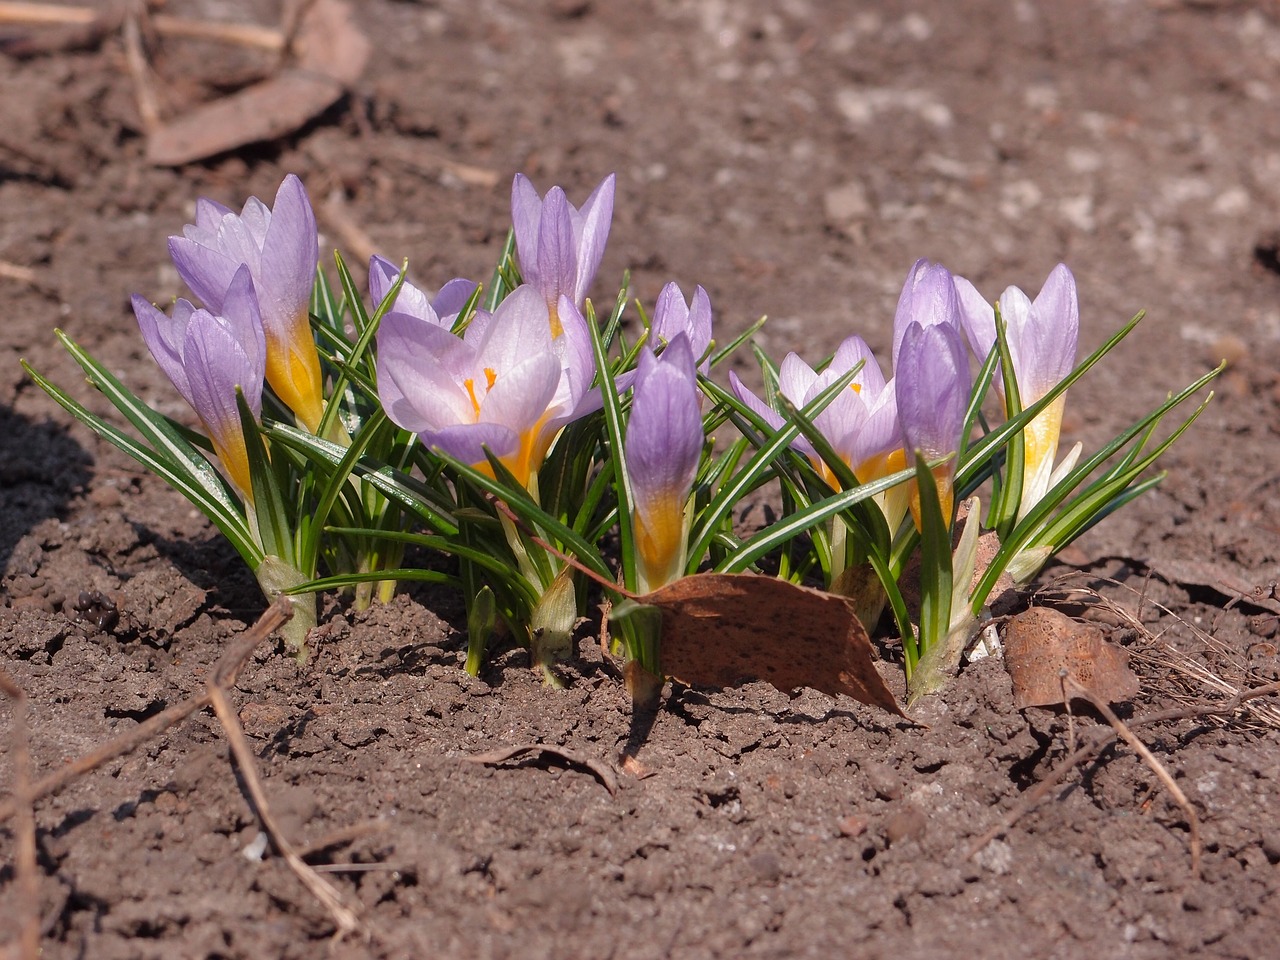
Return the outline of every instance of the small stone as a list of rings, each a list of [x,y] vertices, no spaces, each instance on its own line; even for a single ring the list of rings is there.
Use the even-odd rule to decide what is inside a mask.
[[[849,838],[855,838],[865,833],[868,827],[867,819],[857,814],[852,814],[840,819],[837,824],[837,829],[840,835]]]
[[[896,800],[902,797],[902,781],[896,772],[886,764],[875,762],[860,763],[860,771],[866,776],[868,785],[877,797],[886,800]]]
[[[884,834],[890,846],[911,839],[917,839],[923,836],[927,828],[927,818],[924,812],[918,807],[912,804],[903,804],[899,809],[889,816],[885,822]]]
[[[751,855],[747,861],[748,866],[759,879],[767,883],[776,883],[782,876],[782,866],[777,856],[771,852],[765,851]]]

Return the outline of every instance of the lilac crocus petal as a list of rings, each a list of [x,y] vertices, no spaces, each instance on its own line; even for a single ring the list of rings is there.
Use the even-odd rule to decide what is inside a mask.
[[[190,302],[180,298],[175,304],[172,317],[167,316],[143,297],[134,294],[131,301],[143,339],[157,364],[170,380],[178,392],[189,405],[194,405],[187,375],[183,362],[183,347],[190,318],[195,309]]]
[[[434,325],[440,325],[441,321],[425,293],[407,280],[400,286],[396,299],[389,310],[412,316]],[[369,274],[369,286],[371,299],[375,309],[386,299],[400,274],[400,269],[383,257],[375,255],[370,259]]]
[[[985,361],[996,342],[995,314],[993,305],[987,301],[970,281],[956,275],[953,280],[957,296],[961,324],[972,352],[979,361]]]
[[[144,341],[158,364],[199,418],[227,475],[246,500],[252,500],[251,479],[236,399],[238,387],[255,417],[260,416],[265,364],[265,342],[253,284],[248,267],[242,265],[233,276],[224,295],[221,315],[195,308],[186,300],[177,301],[171,318],[137,295],[131,299]]]
[[[435,298],[431,299],[418,287],[407,280],[401,285],[396,298],[389,311],[410,315],[430,324],[451,328],[477,287],[475,282],[465,278],[454,278],[443,285]],[[400,269],[383,257],[375,255],[370,259],[369,274],[369,286],[371,298],[375,308],[385,300],[399,276]],[[477,310],[477,316],[484,311]]]
[[[572,220],[574,242],[577,253],[577,268],[572,298],[577,305],[582,303],[601,262],[610,230],[613,211],[616,179],[614,174],[609,174],[593,191],[579,211],[575,211]]]
[[[1025,389],[1029,396],[1040,397],[1064,378],[1074,366],[1078,346],[1079,310],[1075,279],[1065,264],[1058,264],[1051,273],[1030,307],[1026,323],[1017,333],[1018,352],[1025,358],[1020,364],[1015,358],[1015,368],[1018,372],[1020,389]]]
[[[539,467],[560,426],[582,413],[579,397],[568,380],[562,352],[574,349],[568,338],[552,341],[547,306],[540,293],[526,284],[513,291],[483,323],[470,325],[463,337],[414,316],[393,312],[386,315],[378,331],[377,375],[380,400],[393,422],[418,434],[425,443],[487,470],[483,449],[487,447],[525,485]],[[577,316],[572,304],[566,304],[565,317]]]
[[[487,464],[486,450],[504,462],[519,450],[520,436],[505,425],[493,423],[474,423],[449,426],[437,431],[423,432],[421,438],[426,446],[446,454],[464,463],[478,466]]]
[[[436,296],[431,302],[431,307],[442,320],[450,322],[457,318],[474,293],[478,285],[475,281],[460,277],[449,280],[441,287]]]
[[[914,322],[926,327],[937,324],[957,325],[959,321],[959,310],[955,286],[950,272],[944,266],[921,259],[916,262],[909,272],[901,293],[895,313],[894,330],[893,361],[896,370],[901,343],[905,330],[910,323]]]
[[[657,299],[651,321],[652,335],[660,342],[671,342],[681,331],[687,334],[696,357],[700,359],[699,372],[705,376],[709,374],[710,358],[701,359],[707,354],[712,340],[713,318],[709,297],[702,286],[696,286],[691,303],[687,303],[677,283],[670,282],[662,290]]]
[[[912,321],[904,330],[895,375],[895,391],[907,465],[911,464],[913,451],[918,450],[930,461],[958,452],[971,386],[967,352],[960,331],[952,324],[942,323],[925,326]],[[957,463],[953,457],[945,463],[932,468],[943,517],[949,524],[953,514],[953,479]],[[910,506],[918,529],[922,528],[919,496],[917,491],[912,493]]]
[[[655,589],[677,576],[685,558],[684,511],[696,473],[704,441],[694,354],[687,335],[681,332],[657,358],[649,348],[642,350],[633,392],[633,402],[625,440],[628,476],[631,484],[642,591]]]
[[[730,387],[737,399],[768,424],[774,430],[781,429],[785,422],[782,417],[749,389],[742,382],[734,371],[729,371],[729,377]]]
[[[318,356],[309,325],[308,310],[319,254],[316,221],[304,187],[295,175],[284,178],[271,209],[256,198],[250,198],[239,215],[207,199],[197,203],[197,222],[184,228],[183,236],[169,237],[170,252],[180,275],[209,311],[221,315],[230,283],[240,265],[247,266],[252,277],[267,346],[267,378],[275,392],[311,430],[318,426],[323,410],[322,382]]]
[[[909,451],[919,449],[929,460],[953,454],[958,448],[970,391],[970,377],[967,356],[959,331],[950,324],[922,325],[913,321],[904,330],[895,373],[895,391],[904,447]]]
[[[541,199],[529,179],[517,173],[512,186],[512,213],[518,259],[523,278],[542,293],[550,310],[554,333],[559,333],[555,315],[561,294],[569,297],[580,308],[603,254],[611,222],[614,192],[614,178],[611,174],[597,187],[579,211],[569,204],[562,189],[555,186]]]

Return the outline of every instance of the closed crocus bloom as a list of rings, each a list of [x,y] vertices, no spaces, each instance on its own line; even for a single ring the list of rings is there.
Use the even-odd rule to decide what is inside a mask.
[[[920,258],[913,265],[907,276],[896,308],[894,321],[893,364],[896,371],[902,340],[906,329],[912,322],[926,327],[938,324],[959,325],[959,305],[956,287],[951,273],[943,266]]]
[[[953,481],[956,465],[954,455],[958,450],[971,389],[968,355],[959,329],[954,324],[943,322],[925,325],[913,321],[905,324],[899,347],[894,383],[904,448],[909,451],[919,450],[928,461],[951,456],[947,462],[933,469],[944,520],[950,522],[953,505]],[[918,492],[912,496],[911,509],[918,528],[920,524]]]
[[[558,337],[562,331],[559,305],[561,297],[567,297],[580,311],[603,254],[610,229],[614,199],[615,177],[611,174],[600,183],[580,209],[570,205],[561,187],[552,187],[542,199],[527,177],[517,173],[512,186],[512,214],[518,258],[523,279],[542,294],[547,305],[553,337]]]
[[[558,307],[564,323],[563,336],[552,339],[545,301],[537,290],[524,284],[504,299],[487,323],[470,325],[462,338],[437,324],[406,313],[390,312],[383,319],[377,335],[377,368],[379,396],[388,415],[396,424],[419,435],[425,444],[465,462],[487,470],[486,448],[501,460],[519,481],[527,486],[561,427],[599,405],[599,395],[590,392],[590,342],[583,318],[565,297]]]
[[[243,263],[252,276],[266,342],[266,380],[279,397],[312,432],[318,427],[323,411],[322,381],[318,355],[309,322],[308,310],[319,257],[315,217],[304,187],[297,177],[289,174],[281,184],[271,209],[256,198],[250,198],[239,215],[212,200],[202,199],[197,203],[196,224],[184,226],[183,237],[169,237],[169,250],[179,273],[207,310],[219,315],[232,277]]]
[[[712,309],[708,295],[702,286],[696,286],[691,303],[686,301],[677,283],[671,282],[663,288],[657,299],[651,321],[652,336],[656,343],[670,343],[683,331],[687,336],[696,360],[700,360],[698,370],[704,377],[710,373],[710,359],[707,355],[712,341]]]
[[[627,470],[631,488],[640,592],[650,592],[677,578],[685,564],[687,543],[686,509],[704,443],[694,352],[687,334],[681,331],[658,357],[648,347],[642,350],[634,383],[633,400],[625,440]]]
[[[430,298],[421,290],[407,280],[400,287],[396,300],[389,311],[409,315],[433,324],[451,328],[477,287],[476,282],[463,278],[455,278],[444,285],[434,299]],[[375,255],[371,259],[369,269],[369,285],[371,297],[375,307],[381,304],[400,275],[399,269],[383,257]]]
[[[1050,274],[1033,302],[1018,288],[1010,285],[998,299],[1021,404],[1025,407],[1040,400],[1074,368],[1078,342],[1079,314],[1075,277],[1064,264],[1058,264]],[[1065,398],[1063,393],[1032,420],[1024,431],[1024,466],[1020,516],[1026,513],[1052,486]],[[971,348],[980,359],[985,359],[996,344],[995,314],[991,304],[966,279],[955,278],[962,320]],[[999,396],[1004,399],[1003,379],[998,371],[994,381]],[[1077,453],[1063,460],[1067,471],[1074,465]]]
[[[256,418],[260,414],[265,365],[265,342],[257,301],[248,267],[240,267],[222,297],[220,314],[196,308],[186,300],[177,300],[171,318],[137,294],[131,300],[143,338],[156,361],[199,418],[226,473],[245,500],[252,503],[252,485],[236,395],[238,387]]]

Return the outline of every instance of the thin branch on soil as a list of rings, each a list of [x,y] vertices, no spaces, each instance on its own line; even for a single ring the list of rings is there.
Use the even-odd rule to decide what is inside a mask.
[[[289,37],[279,29],[251,24],[194,20],[163,14],[155,14],[148,17],[148,26],[161,36],[209,40],[279,52],[285,48]],[[0,2],[0,23],[58,27],[87,27],[110,22],[113,11],[104,11],[90,7],[75,7],[41,3],[19,2]]]
[[[1148,765],[1186,814],[1190,834],[1191,870],[1193,878],[1199,878],[1202,852],[1199,817],[1186,796],[1165,768],[1145,745],[1119,718],[1105,701],[1067,674],[1064,678],[1064,684],[1070,687],[1076,695],[1088,699],[1122,739],[1131,746]]]
[[[1073,770],[1119,739],[1119,734],[1113,729],[1101,733],[1073,752],[1042,780],[1024,793],[1018,802],[991,828],[970,844],[964,855],[966,859],[974,857],[991,842],[1004,834],[1048,796],[1051,791]],[[1280,694],[1280,680],[1249,689],[1221,703],[1203,703],[1151,713],[1129,720],[1129,728],[1157,723],[1205,717],[1229,717],[1256,698]]]
[[[14,874],[18,897],[17,912],[21,919],[21,931],[15,955],[23,960],[37,960],[40,954],[41,922],[39,896],[39,877],[36,854],[36,825],[31,778],[31,760],[29,744],[28,701],[24,690],[4,671],[0,671],[0,690],[13,701],[13,717],[11,735],[11,752],[14,768],[13,804],[17,807],[16,844]]]
[[[36,272],[33,268],[5,261],[0,260],[0,277],[34,285],[37,278]]]
[[[540,756],[544,755],[557,758],[572,766],[583,768],[592,774],[612,796],[617,793],[618,783],[615,773],[601,761],[559,747],[536,743],[527,743],[462,758],[466,762],[487,765],[497,765],[522,754],[531,753]]]
[[[345,905],[339,891],[307,864],[301,858],[280,829],[271,810],[256,771],[255,758],[232,707],[216,672],[208,684],[208,698],[223,728],[258,817],[273,846],[284,858],[290,868],[303,884],[329,912],[338,928],[339,937],[344,936],[359,929],[360,923],[356,913]]]
[[[37,781],[30,792],[32,802],[53,794],[71,781],[111,760],[131,752],[196,712],[210,705],[210,698],[207,692],[168,708],[131,730]],[[291,617],[291,608],[287,600],[280,599],[265,611],[256,623],[236,638],[216,666],[214,675],[222,686],[232,685],[256,648]],[[18,809],[15,798],[0,804],[0,824],[12,817]]]
[[[305,859],[329,848],[345,845],[361,838],[385,831],[389,825],[383,818],[377,818],[340,828],[312,843],[296,849],[298,856]],[[320,870],[323,865],[316,864],[315,869]]]

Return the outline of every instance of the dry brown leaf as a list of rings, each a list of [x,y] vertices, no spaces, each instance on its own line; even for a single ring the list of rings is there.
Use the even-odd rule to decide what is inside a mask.
[[[635,601],[662,609],[661,667],[664,674],[694,686],[723,687],[758,678],[786,691],[806,686],[833,695],[841,693],[901,716],[905,715],[874,666],[869,636],[846,598],[760,575],[703,573],[679,579]]]
[[[295,131],[336,102],[360,76],[371,52],[368,39],[356,28],[349,5],[341,0],[316,0],[308,7],[294,42],[298,61],[270,78],[224,98],[198,108],[156,130],[148,138],[147,159],[155,165],[174,166],[222,153],[253,142],[270,141]]]
[[[1059,611],[1036,606],[1011,618],[1005,627],[1003,639],[1005,665],[1013,681],[1015,703],[1017,707],[1062,705],[1064,701],[1062,670],[1102,701],[1112,703],[1129,699],[1139,691],[1138,679],[1128,666],[1128,655],[1120,648],[1107,642],[1098,627],[1077,622]]]

